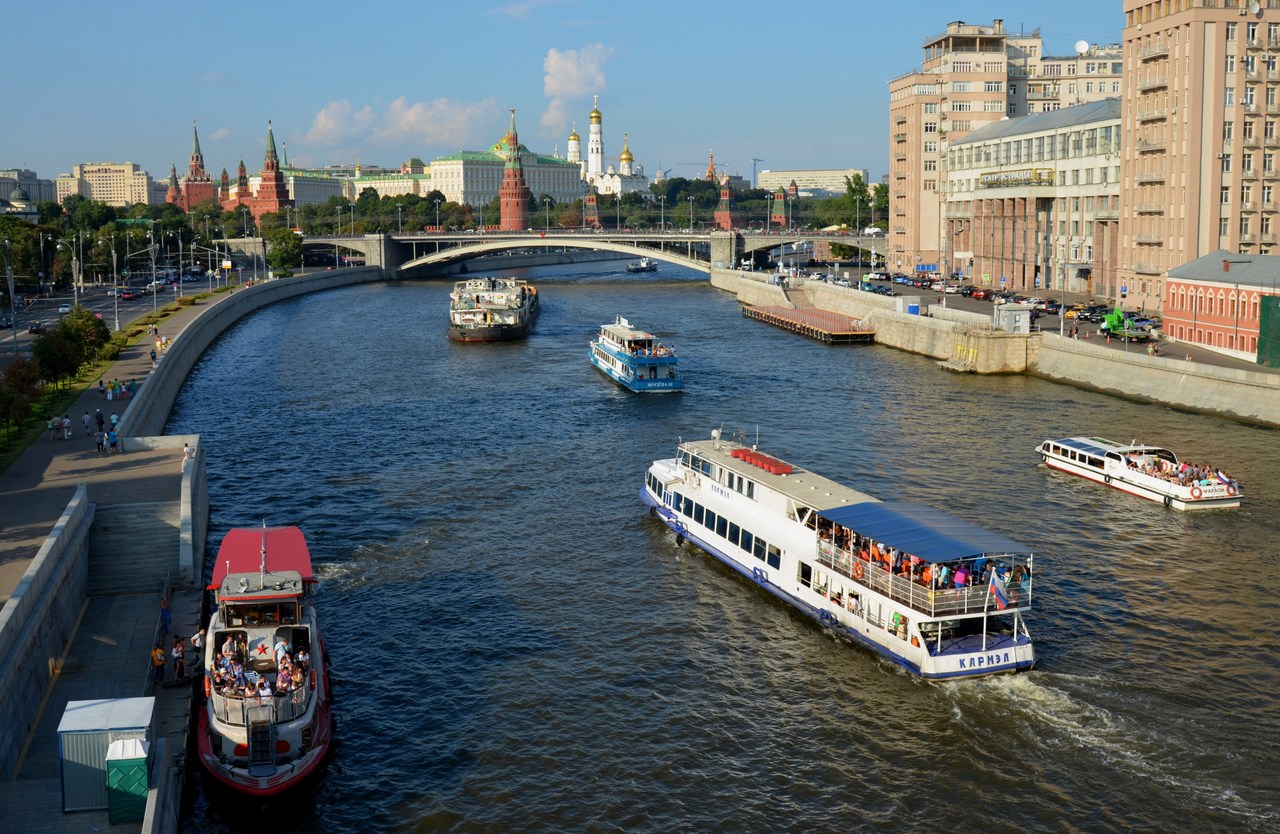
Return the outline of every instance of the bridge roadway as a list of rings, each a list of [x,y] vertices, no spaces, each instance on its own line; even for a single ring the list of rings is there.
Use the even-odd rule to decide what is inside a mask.
[[[886,243],[882,236],[864,236],[833,232],[793,231],[760,232],[743,230],[698,232],[576,231],[530,229],[525,232],[468,231],[444,233],[423,232],[404,234],[340,235],[305,238],[304,250],[345,250],[347,254],[358,253],[365,257],[367,265],[378,266],[388,273],[401,273],[473,259],[497,252],[514,250],[574,248],[613,251],[625,256],[648,257],[710,274],[711,268],[734,268],[745,257],[780,247],[796,247],[823,241],[856,247],[864,251],[883,250]],[[261,254],[261,238],[221,240],[233,249],[249,255]]]

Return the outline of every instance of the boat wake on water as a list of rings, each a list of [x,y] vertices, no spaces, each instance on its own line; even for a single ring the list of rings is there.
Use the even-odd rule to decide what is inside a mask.
[[[1214,768],[1199,769],[1199,779],[1186,778],[1186,768],[1178,765],[1204,756],[1203,745],[1181,729],[1142,724],[1081,700],[1052,683],[1106,686],[1105,678],[1040,672],[1017,676],[997,676],[962,682],[949,682],[939,685],[951,701],[953,718],[966,727],[974,725],[975,715],[1006,718],[1004,729],[1028,752],[1038,750],[1057,759],[1065,746],[1098,761],[1100,779],[1136,779],[1155,783],[1171,812],[1183,806],[1189,814],[1207,810],[1267,827],[1280,821],[1280,813],[1273,807],[1260,806],[1240,797],[1236,787],[1210,778]]]

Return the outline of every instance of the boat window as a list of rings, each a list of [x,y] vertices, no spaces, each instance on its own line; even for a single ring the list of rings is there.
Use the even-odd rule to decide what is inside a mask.
[[[1088,460],[1089,465],[1099,469],[1103,468],[1104,461],[1100,458],[1090,457]]]
[[[699,524],[703,524],[703,519],[704,509],[702,505],[695,503],[693,517],[695,522]]]
[[[756,537],[754,540],[752,550],[752,555],[764,562],[765,558],[767,544],[763,539]]]
[[[705,518],[704,525],[710,530],[714,530],[717,518],[716,514],[712,511],[708,509],[705,514]]]
[[[685,497],[683,500],[683,514],[686,516],[691,516],[692,514],[693,502],[691,498]]]
[[[748,498],[754,499],[754,482],[748,480],[746,483],[746,491],[745,493]]]
[[[728,538],[731,544],[737,545],[739,540],[740,528],[737,524],[729,523],[729,531]]]
[[[675,491],[670,491],[666,496],[668,500],[667,503],[674,509],[678,509],[681,505],[682,500],[680,494]]]
[[[721,516],[717,519],[716,530],[717,535],[723,537],[727,537],[727,529],[728,523],[726,517]]]
[[[740,546],[744,551],[749,553],[752,552],[754,539],[753,534],[748,531],[744,530],[741,533]]]
[[[780,549],[773,545],[767,545],[767,564],[771,567],[776,569],[780,568]]]
[[[807,563],[800,561],[798,564],[798,580],[800,584],[806,587],[811,587],[813,576],[813,568]]]

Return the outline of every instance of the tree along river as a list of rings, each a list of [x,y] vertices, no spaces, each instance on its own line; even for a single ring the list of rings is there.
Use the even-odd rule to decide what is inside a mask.
[[[527,270],[544,297],[541,317],[527,342],[459,345],[445,339],[449,281],[404,281],[321,293],[264,308],[216,342],[188,380],[167,430],[200,434],[207,453],[212,507],[210,554],[231,525],[298,524],[308,535],[320,580],[318,604],[334,666],[339,746],[321,778],[293,801],[262,808],[197,781],[183,820],[191,831],[1280,831],[1278,510],[1280,455],[1277,432],[1104,396],[1022,376],[952,376],[928,359],[880,347],[826,346],[742,318],[735,299],[676,266],[636,277],[614,262]],[[924,683],[826,631],[675,537],[647,512],[637,496],[647,464],[719,426],[759,433],[761,449],[884,499],[925,502],[1005,534],[1038,552],[1032,628],[1040,665],[1032,673],[945,684]],[[1242,482],[1248,499],[1238,512],[1182,513],[1044,468],[1033,449],[1041,439],[1078,433],[1165,444],[1193,461],[1220,464]],[[688,384],[683,395],[637,397],[614,386],[587,363],[587,341],[618,313],[676,346]]]

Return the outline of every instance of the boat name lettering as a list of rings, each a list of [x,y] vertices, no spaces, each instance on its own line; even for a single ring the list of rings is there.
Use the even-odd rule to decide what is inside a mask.
[[[718,484],[710,484],[710,488],[712,492],[724,498],[729,499],[730,497],[728,490]]]
[[[1009,652],[1000,653],[997,652],[972,658],[959,658],[959,668],[964,669],[971,669],[1002,664],[1006,664],[1012,661]]]

